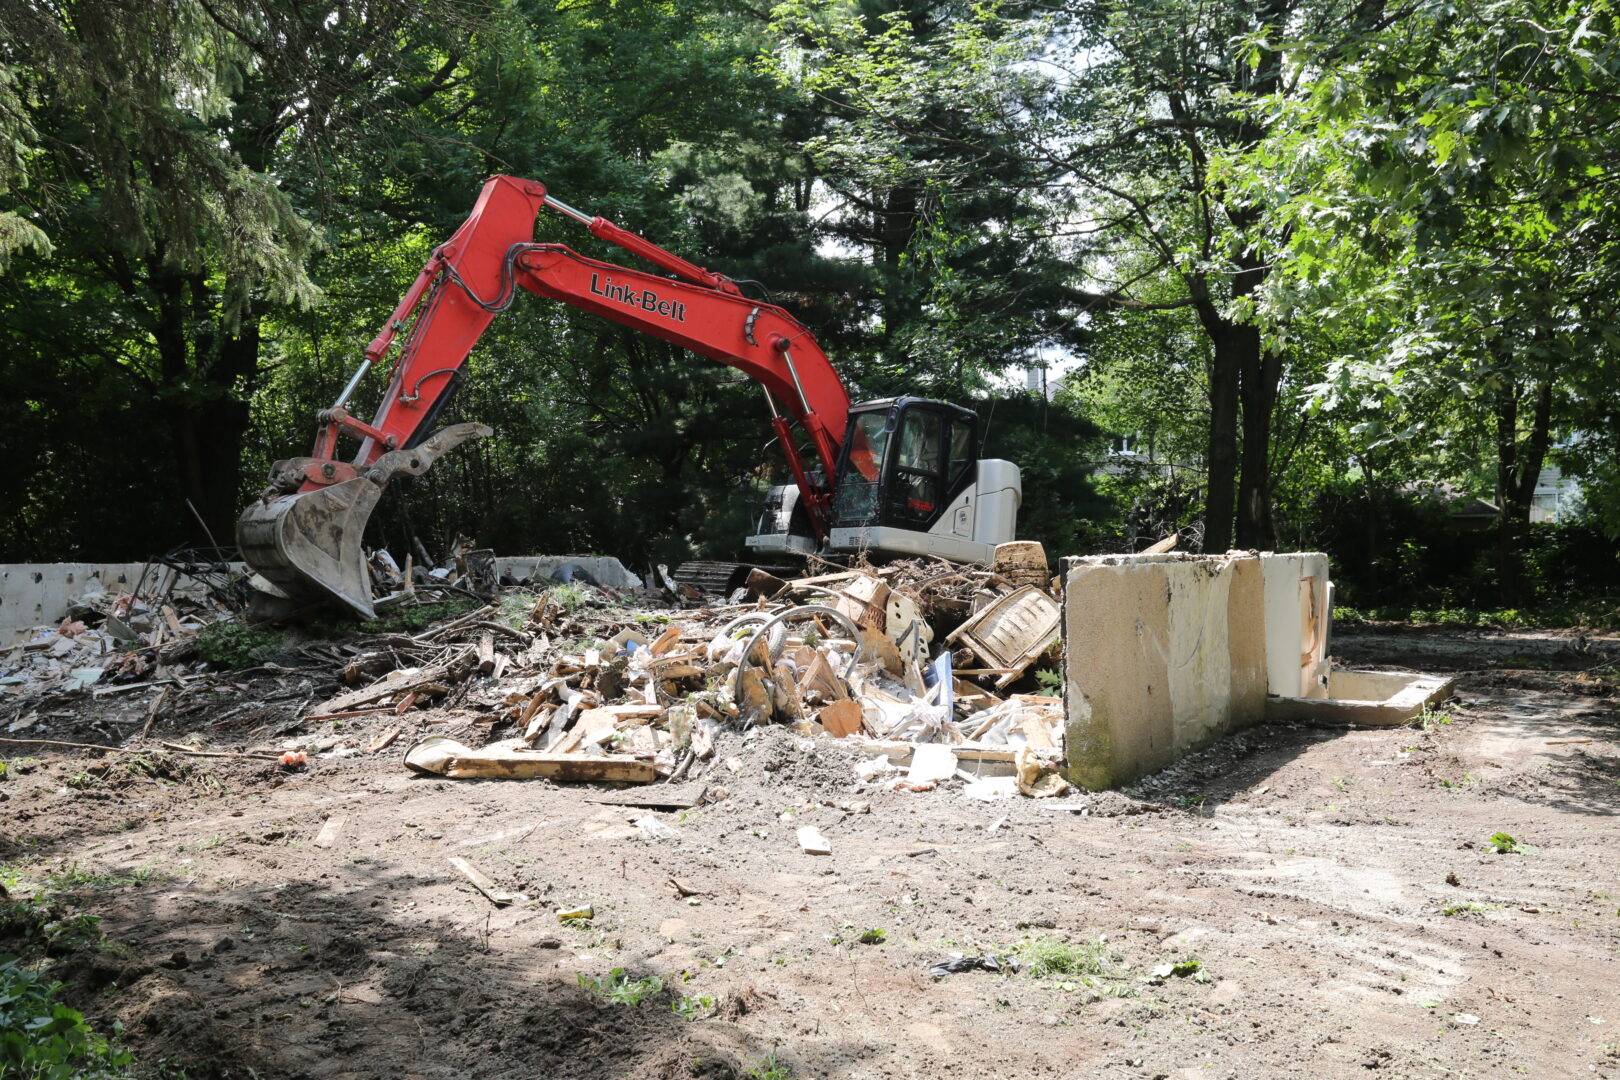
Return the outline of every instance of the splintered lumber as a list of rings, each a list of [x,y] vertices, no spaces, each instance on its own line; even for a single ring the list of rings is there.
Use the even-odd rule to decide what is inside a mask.
[[[448,665],[435,665],[418,669],[400,669],[366,687],[338,695],[323,702],[314,709],[315,714],[328,716],[353,710],[359,706],[366,705],[397,692],[415,690],[423,693],[429,684],[434,684],[448,675]]]
[[[385,705],[372,708],[310,715],[303,718],[304,723],[355,718],[393,710],[394,706]]]
[[[649,647],[653,656],[664,656],[678,644],[682,635],[679,627],[671,626]]]
[[[450,857],[447,861],[469,882],[497,907],[503,907],[512,903],[517,898],[514,894],[498,888],[493,881],[469,863],[466,859],[459,857]]]
[[[817,718],[826,733],[836,738],[841,738],[861,733],[864,711],[858,702],[847,698],[833,703],[818,711]]]
[[[1146,548],[1138,554],[1159,554],[1169,552],[1175,548],[1179,540],[1179,532],[1169,535]]]
[[[811,654],[808,663],[804,665],[798,681],[798,688],[801,694],[813,692],[819,693],[824,700],[831,701],[847,698],[848,692],[842,680],[838,678],[831,665],[818,650],[806,650]]]
[[[558,753],[568,753],[582,746],[598,744],[611,736],[626,720],[649,720],[662,715],[665,711],[662,706],[641,704],[623,704],[590,708],[581,713],[572,731],[552,749]]]
[[[420,774],[454,778],[517,779],[544,778],[562,782],[602,782],[651,783],[657,776],[653,763],[623,756],[544,753],[515,749],[510,746],[495,746],[474,750],[454,740],[440,736],[432,736],[417,743],[406,754],[405,765]]]
[[[837,581],[843,581],[858,576],[859,571],[843,571],[822,575],[795,579],[789,583],[795,590],[811,586],[828,584]]]
[[[279,755],[266,753],[203,751],[167,742],[161,742],[162,750],[121,747],[55,740],[0,738],[0,745],[35,745],[141,755],[170,752],[192,756],[243,759],[277,760]]]
[[[366,753],[376,753],[393,743],[402,732],[402,728],[397,726],[381,734],[366,747]]]

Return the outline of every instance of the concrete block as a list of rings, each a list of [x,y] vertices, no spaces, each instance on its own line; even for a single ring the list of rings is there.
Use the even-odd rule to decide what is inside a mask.
[[[1125,783],[1223,735],[1259,721],[1264,716],[1267,670],[1264,575],[1257,555],[1234,553],[1220,557],[1178,554],[1104,556],[1064,560],[1063,623],[1065,647],[1068,779],[1080,786],[1096,790]]]

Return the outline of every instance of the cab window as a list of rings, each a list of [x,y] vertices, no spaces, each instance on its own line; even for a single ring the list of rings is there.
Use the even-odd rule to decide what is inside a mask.
[[[859,413],[852,418],[848,444],[848,454],[843,465],[834,508],[835,520],[849,524],[862,524],[872,521],[879,509],[878,495],[889,435],[886,411]]]
[[[891,504],[892,512],[902,520],[917,524],[927,524],[937,515],[943,481],[941,455],[943,447],[940,414],[929,410],[913,408],[906,410],[901,427],[894,495]]]
[[[951,422],[947,436],[947,486],[953,489],[974,461],[972,444],[973,427],[960,421]]]
[[[850,462],[864,480],[877,483],[880,477],[888,434],[885,413],[877,412],[860,414],[854,417],[854,431],[851,439]]]

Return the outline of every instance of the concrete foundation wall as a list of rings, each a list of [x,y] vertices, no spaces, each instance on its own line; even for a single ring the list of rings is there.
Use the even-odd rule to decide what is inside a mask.
[[[630,571],[616,557],[584,556],[537,556],[533,557],[500,557],[496,559],[497,572],[517,580],[546,578],[555,574],[558,569],[570,564],[583,569],[596,584],[618,589],[641,587],[643,579]]]
[[[1167,765],[1194,748],[1263,719],[1267,691],[1266,592],[1260,557],[1254,555],[1200,556],[1169,554],[1073,558],[1064,561],[1063,625],[1065,656],[1066,748],[1069,780],[1092,790],[1118,785]]]
[[[1276,721],[1298,721],[1316,724],[1359,726],[1388,726],[1407,723],[1425,709],[1451,696],[1456,680],[1445,676],[1410,672],[1379,672],[1336,669],[1331,672],[1326,696],[1313,698],[1274,696],[1267,700],[1267,718]]]
[[[1331,612],[1328,556],[1321,553],[1263,553],[1260,558],[1265,590],[1264,631],[1266,647],[1267,688],[1270,694],[1289,697],[1326,698],[1329,668],[1327,650]]]
[[[139,563],[78,563],[0,564],[0,648],[9,642],[15,631],[61,622],[70,604],[95,587],[114,595],[135,589],[148,565]],[[637,588],[642,582],[616,558],[588,556],[497,557],[497,572],[519,579],[545,577],[567,563],[583,568],[595,582],[613,588]],[[159,565],[149,570],[143,595],[167,591],[171,571]],[[190,578],[180,581],[178,588],[184,593]]]
[[[0,630],[15,630],[60,622],[71,603],[95,586],[112,595],[133,590],[146,567],[145,563],[46,563],[46,564],[0,564]],[[148,576],[148,584],[165,581],[168,570],[157,566]]]

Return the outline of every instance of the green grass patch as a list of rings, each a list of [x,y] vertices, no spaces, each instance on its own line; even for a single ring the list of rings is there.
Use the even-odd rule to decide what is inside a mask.
[[[172,876],[155,867],[138,867],[131,870],[108,870],[71,864],[65,868],[32,873],[21,863],[0,864],[0,883],[8,892],[29,894],[28,900],[39,902],[50,901],[67,894],[140,885],[156,880],[169,880]]]
[[[1128,972],[1121,966],[1122,958],[1109,947],[1105,938],[1100,937],[1094,941],[1074,943],[1047,937],[1027,939],[1012,949],[1027,974],[1034,978],[1123,979]]]
[[[1501,905],[1469,901],[1465,902],[1448,904],[1441,908],[1441,914],[1445,916],[1453,916],[1471,913],[1486,913],[1501,910]]]
[[[756,1080],[792,1080],[792,1071],[787,1065],[779,1060],[775,1050],[773,1049],[746,1071],[745,1075]]]
[[[1524,608],[1480,608],[1391,606],[1361,609],[1337,606],[1333,610],[1333,621],[1343,626],[1351,626],[1385,622],[1463,628],[1532,629],[1583,628],[1605,630],[1620,628],[1620,609],[1611,602],[1598,601],[1572,604],[1547,604]]]
[[[521,590],[505,594],[499,602],[498,620],[515,630],[522,630],[527,624],[541,598],[538,594],[525,590]]]
[[[407,605],[395,608],[378,618],[361,622],[358,627],[363,633],[378,634],[405,632],[418,632],[438,622],[450,619],[485,606],[483,601],[469,596],[453,595],[447,599],[434,603]]]
[[[582,974],[577,976],[578,985],[606,1002],[634,1007],[647,998],[662,992],[664,984],[659,976],[653,975],[634,979],[622,968],[614,968],[606,977],[589,977]]]
[[[255,666],[268,654],[280,647],[282,639],[279,634],[257,631],[237,622],[219,621],[204,628],[197,637],[197,652],[200,657],[214,667],[233,670]]]
[[[588,586],[578,582],[556,584],[545,590],[546,598],[565,612],[571,614],[592,600],[593,596]]]

